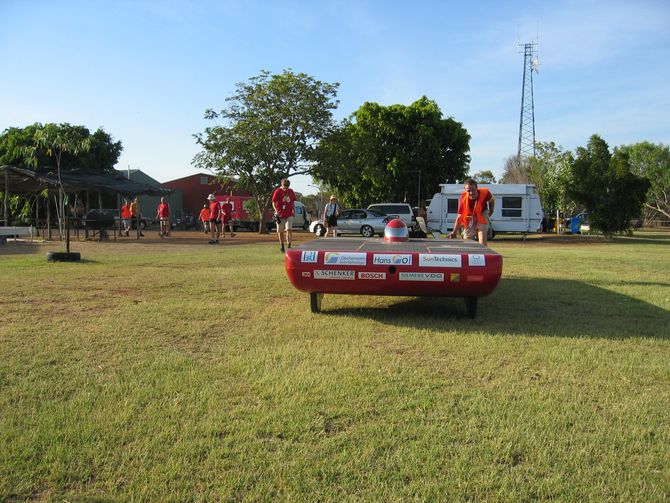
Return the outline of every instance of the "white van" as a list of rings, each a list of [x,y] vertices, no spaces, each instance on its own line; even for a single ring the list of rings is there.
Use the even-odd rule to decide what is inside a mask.
[[[416,224],[416,220],[411,206],[407,203],[380,203],[369,205],[367,209],[375,211],[391,217],[400,218],[407,226],[409,230],[413,229]]]
[[[542,224],[543,212],[541,202],[533,184],[478,184],[479,188],[488,188],[495,199],[494,213],[490,216],[492,229],[490,236],[500,233],[534,233],[542,231]],[[463,190],[463,184],[440,184],[440,192],[434,195],[427,210],[428,228],[445,234],[452,231],[457,214],[459,201]]]

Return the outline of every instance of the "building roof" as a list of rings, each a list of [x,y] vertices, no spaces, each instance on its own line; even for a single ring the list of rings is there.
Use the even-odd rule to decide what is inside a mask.
[[[123,174],[104,174],[78,171],[61,171],[61,182],[65,191],[93,190],[117,193],[128,196],[141,195],[150,195],[159,196],[169,194],[172,190],[155,187],[145,183],[141,183],[129,180]],[[26,194],[40,191],[46,188],[56,188],[59,184],[58,177],[55,169],[45,169],[31,170],[14,166],[5,165],[0,167],[0,173],[6,177],[9,192],[19,194]],[[0,189],[4,190],[5,182],[0,177]]]

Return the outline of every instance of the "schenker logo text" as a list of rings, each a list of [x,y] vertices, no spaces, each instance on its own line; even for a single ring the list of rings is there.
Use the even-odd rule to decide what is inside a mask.
[[[373,259],[373,265],[412,265],[412,254],[374,254]]]
[[[314,279],[319,279],[342,280],[355,280],[355,271],[351,270],[314,270]]]

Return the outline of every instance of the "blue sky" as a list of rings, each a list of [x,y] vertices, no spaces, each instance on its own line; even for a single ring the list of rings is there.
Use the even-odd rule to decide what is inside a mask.
[[[523,63],[518,43],[537,41],[541,70],[534,77],[536,140],[556,142],[569,150],[585,145],[592,134],[600,134],[611,147],[642,141],[670,144],[670,1],[645,1],[427,1],[212,0],[204,1],[118,0],[0,0],[0,130],[42,122],[65,122],[104,129],[125,146],[117,168],[138,168],[162,182],[198,172],[190,163],[198,150],[192,136],[209,125],[202,117],[206,108],[221,109],[237,84],[265,70],[278,73],[287,67],[326,82],[340,82],[337,119],[346,117],[367,101],[407,105],[425,95],[438,103],[444,115],[461,122],[471,135],[471,173],[490,168],[499,177],[506,158],[517,151]],[[301,177],[292,185],[301,192],[314,193],[309,177]]]

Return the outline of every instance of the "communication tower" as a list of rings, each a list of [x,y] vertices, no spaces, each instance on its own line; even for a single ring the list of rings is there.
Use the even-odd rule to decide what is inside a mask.
[[[535,155],[535,128],[534,107],[533,84],[533,72],[538,73],[539,69],[539,61],[537,57],[537,43],[533,42],[518,45],[523,47],[524,59],[523,79],[521,105],[518,145],[518,155],[519,161],[523,156],[527,157]]]

